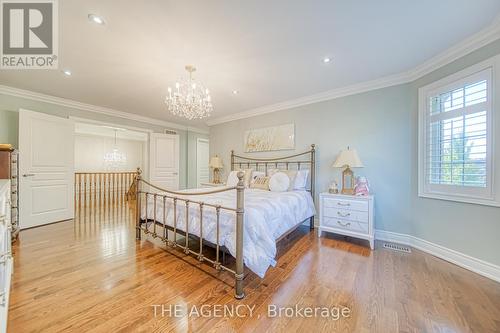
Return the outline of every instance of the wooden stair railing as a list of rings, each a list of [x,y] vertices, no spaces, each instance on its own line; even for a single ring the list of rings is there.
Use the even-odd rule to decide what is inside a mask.
[[[136,195],[136,185],[137,171],[127,171],[123,172],[75,172],[74,179],[74,195],[75,207],[78,207],[99,204],[110,204],[119,203],[131,199],[135,199]]]

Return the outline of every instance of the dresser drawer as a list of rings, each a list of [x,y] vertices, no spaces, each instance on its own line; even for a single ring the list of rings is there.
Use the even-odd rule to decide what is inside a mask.
[[[329,227],[347,230],[361,233],[366,234],[368,234],[369,230],[368,224],[355,221],[353,221],[342,219],[337,218],[323,217],[323,220],[320,222],[322,226]]]
[[[323,208],[323,215],[326,217],[335,218],[339,218],[352,221],[356,221],[362,223],[368,223],[368,211],[362,211],[352,210],[334,207],[335,208],[328,207]]]
[[[338,208],[342,209],[362,211],[367,212],[368,210],[368,202],[364,200],[363,201],[359,200],[342,199],[332,198],[323,198],[323,201],[324,207],[334,208]]]
[[[0,297],[0,332],[7,332],[6,328],[7,324],[8,311],[9,305],[9,301],[10,289],[13,267],[13,259],[9,256],[4,263],[0,263],[0,293],[4,293]]]
[[[5,255],[9,255],[9,257],[12,253],[11,244],[11,226],[4,223],[0,223],[0,258]]]

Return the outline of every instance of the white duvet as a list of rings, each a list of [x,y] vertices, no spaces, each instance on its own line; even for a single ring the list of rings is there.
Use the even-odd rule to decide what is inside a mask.
[[[315,214],[315,207],[310,193],[306,191],[273,192],[256,189],[245,189],[243,258],[245,265],[260,277],[264,277],[265,273],[269,267],[275,265],[276,247],[276,240],[287,231],[294,226]],[[225,246],[234,257],[236,256],[236,240],[235,236],[236,224],[236,213],[221,209],[220,218],[220,228],[219,245]],[[231,208],[236,208],[236,191],[232,190],[215,194],[186,197],[194,201],[199,201]],[[203,209],[203,238],[214,244],[216,243],[216,217],[215,208],[206,206]],[[191,202],[189,210],[189,221],[188,228],[189,234],[200,235],[200,206]],[[183,201],[177,201],[177,227],[185,232],[185,205]],[[173,227],[173,201],[167,198],[165,207],[167,224]],[[162,197],[157,197],[156,212],[156,221],[164,223],[163,201]],[[150,220],[154,218],[154,200],[153,195],[148,195],[147,216]],[[143,199],[143,207],[141,214],[142,220],[146,218],[145,204]],[[207,191],[207,189],[198,189],[194,191]]]

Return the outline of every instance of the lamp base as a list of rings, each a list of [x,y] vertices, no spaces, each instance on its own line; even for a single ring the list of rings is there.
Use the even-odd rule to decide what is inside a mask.
[[[350,189],[343,189],[341,193],[345,195],[354,195],[355,191],[354,193],[354,190]]]
[[[214,168],[213,173],[213,181],[211,181],[215,184],[221,184],[220,175],[220,170],[218,168]]]
[[[343,171],[342,176],[342,188],[341,193],[347,195],[354,195],[355,191],[354,190],[354,175],[352,170],[347,166],[345,170]]]

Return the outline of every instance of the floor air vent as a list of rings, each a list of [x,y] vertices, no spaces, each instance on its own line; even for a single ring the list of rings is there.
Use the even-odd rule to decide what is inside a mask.
[[[411,253],[411,249],[408,247],[403,245],[392,243],[385,243],[384,242],[383,247],[391,250],[403,252],[407,253]]]

